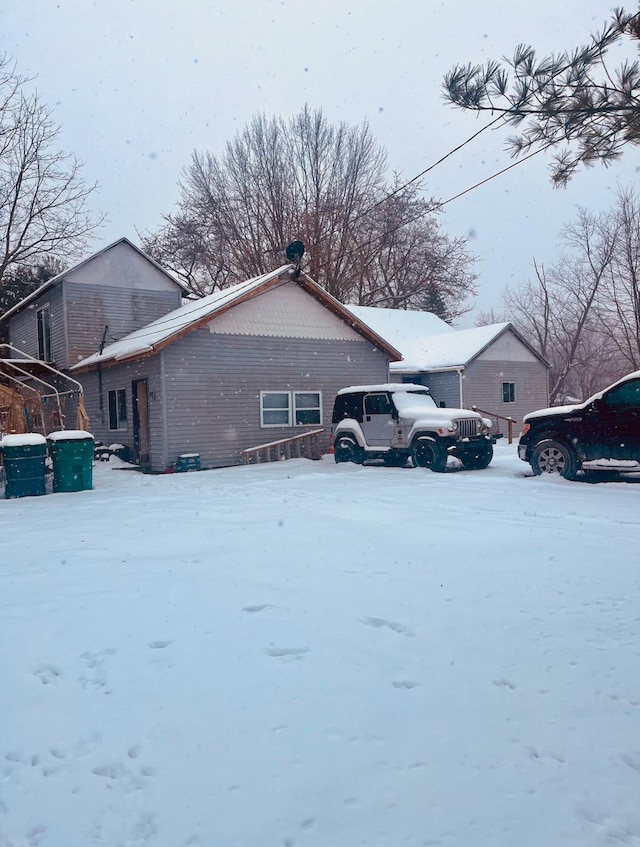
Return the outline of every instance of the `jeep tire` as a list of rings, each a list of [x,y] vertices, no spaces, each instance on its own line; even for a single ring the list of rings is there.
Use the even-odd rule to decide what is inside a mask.
[[[428,468],[435,472],[444,472],[447,462],[447,451],[444,445],[435,438],[430,436],[422,436],[417,438],[413,445],[411,453],[412,460],[414,467],[421,467]]]
[[[476,451],[463,453],[458,454],[458,458],[466,469],[473,470],[479,470],[487,468],[491,462],[493,457],[493,447],[489,445]]]
[[[339,435],[335,438],[334,445],[334,457],[336,463],[345,463],[350,462],[358,464],[362,464],[364,456],[363,450],[351,435]]]

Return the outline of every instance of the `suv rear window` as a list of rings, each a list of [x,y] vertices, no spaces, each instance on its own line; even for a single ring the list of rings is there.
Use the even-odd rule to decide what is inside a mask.
[[[332,423],[335,424],[346,418],[351,418],[361,423],[363,420],[363,401],[364,395],[361,391],[357,393],[338,395],[335,402],[333,412]]]

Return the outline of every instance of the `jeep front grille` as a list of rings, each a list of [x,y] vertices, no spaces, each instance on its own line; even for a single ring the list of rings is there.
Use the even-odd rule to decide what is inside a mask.
[[[477,419],[468,419],[466,418],[457,420],[458,427],[457,432],[458,437],[464,438],[467,437],[473,437],[478,434]]]

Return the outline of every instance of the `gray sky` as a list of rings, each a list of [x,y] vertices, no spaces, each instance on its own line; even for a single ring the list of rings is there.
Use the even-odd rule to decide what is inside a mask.
[[[233,4],[207,0],[3,0],[0,12],[0,50],[15,58],[20,73],[37,76],[35,85],[63,128],[62,145],[85,162],[84,177],[101,183],[94,205],[110,219],[93,246],[97,249],[124,235],[137,242],[136,232],[156,228],[178,199],[177,182],[194,149],[207,149],[215,153],[257,112],[290,116],[306,104],[322,109],[330,121],[369,122],[377,141],[387,149],[390,167],[409,179],[475,132],[482,124],[473,114],[460,112],[443,102],[441,80],[453,64],[511,55],[518,42],[530,43],[542,54],[581,45],[608,20],[612,6],[599,0],[536,0],[458,0],[451,2],[420,0],[234,0]],[[500,306],[500,291],[531,276],[532,260],[554,261],[561,226],[572,220],[577,205],[599,210],[610,206],[617,184],[631,184],[639,168],[637,148],[629,148],[619,164],[578,173],[567,190],[554,190],[549,183],[545,153],[449,205],[441,222],[450,235],[470,235],[479,275],[476,311]],[[429,174],[426,194],[445,200],[511,162],[504,151],[505,131],[489,131]],[[610,53],[615,64],[624,51],[616,46]],[[472,325],[476,315],[470,314],[460,324]]]

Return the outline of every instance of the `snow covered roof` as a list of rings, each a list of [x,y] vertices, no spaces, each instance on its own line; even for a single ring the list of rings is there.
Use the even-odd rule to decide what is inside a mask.
[[[465,366],[510,326],[509,322],[484,326],[454,331],[434,336],[412,339],[402,350],[404,362],[391,364],[392,370],[413,371]]]
[[[409,383],[381,383],[379,384],[355,385],[338,390],[338,395],[360,392],[364,392],[369,393],[373,392],[414,393],[418,392],[423,393],[429,393],[428,387],[422,385]]]
[[[184,284],[169,273],[153,259],[141,250],[135,244],[125,237],[114,242],[71,267],[66,269],[59,274],[49,279],[2,315],[0,315],[0,320],[4,320],[18,312],[52,286],[70,273],[77,270],[92,260],[116,246],[120,244],[125,243],[152,264],[173,282],[177,286],[184,292],[187,290]]]
[[[430,312],[348,305],[348,309],[358,317],[386,338],[401,350],[410,342],[419,337],[433,336],[456,331],[443,320]]]
[[[159,318],[144,327],[105,347],[102,353],[95,353],[73,366],[72,370],[86,369],[101,363],[118,361],[156,352],[167,344],[239,303],[267,290],[278,283],[283,276],[289,277],[295,266],[287,264],[274,270],[191,302]],[[377,346],[382,349],[393,359],[400,359],[400,353],[371,327],[364,323],[302,272],[297,281],[308,291]]]
[[[456,330],[435,315],[426,312],[355,306],[349,306],[350,310],[373,329],[397,347],[402,354],[403,361],[389,364],[391,371],[407,373],[458,367],[464,367],[511,325],[507,322],[460,330]]]

